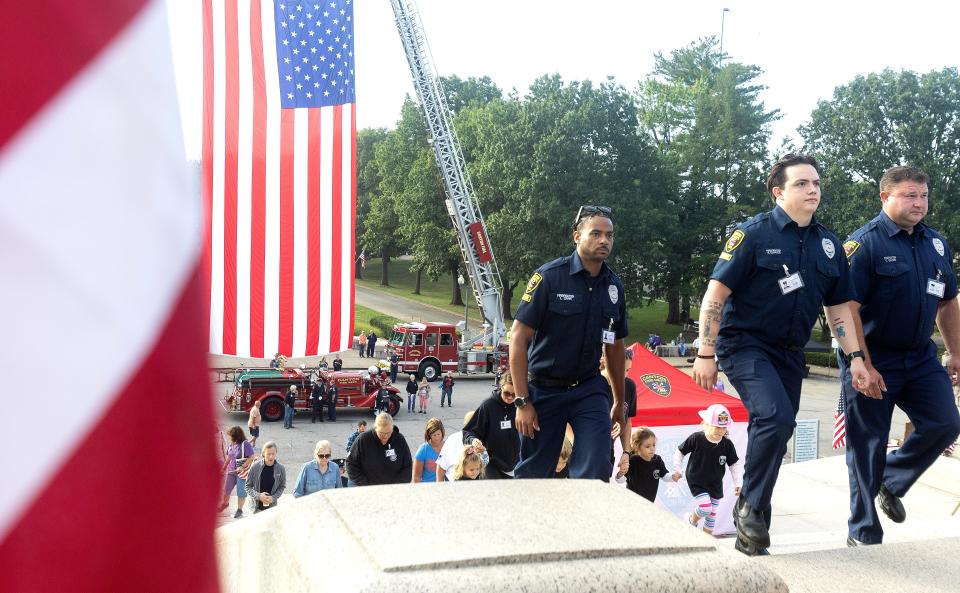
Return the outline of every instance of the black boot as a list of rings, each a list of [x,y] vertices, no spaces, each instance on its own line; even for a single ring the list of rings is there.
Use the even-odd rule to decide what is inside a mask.
[[[882,485],[877,498],[880,508],[888,518],[897,523],[901,523],[905,521],[906,516],[905,509],[900,499],[889,491],[884,484]]]
[[[734,522],[737,528],[738,534],[738,541],[741,539],[757,548],[768,548],[770,544],[769,532],[763,513],[752,508],[742,495],[735,505],[733,512]]]
[[[748,542],[738,535],[735,544],[735,549],[748,556],[766,556],[770,555],[767,548],[760,547]]]

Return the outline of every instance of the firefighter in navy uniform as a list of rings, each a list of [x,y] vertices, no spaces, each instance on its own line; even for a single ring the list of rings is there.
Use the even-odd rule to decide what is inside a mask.
[[[574,253],[541,266],[532,277],[521,299],[511,331],[510,367],[516,394],[516,427],[520,434],[520,455],[515,470],[515,478],[546,478],[554,474],[568,422],[572,427],[577,440],[568,466],[570,477],[608,480],[612,472],[610,453],[611,421],[624,424],[624,354],[623,339],[627,334],[624,286],[606,263],[613,245],[613,225],[610,208],[595,206],[582,206],[573,225]],[[606,355],[614,401],[611,409],[606,380],[598,372],[601,351]]]
[[[865,343],[867,370],[886,390],[873,399],[858,394],[852,383],[846,357],[840,355],[842,388],[846,406],[847,458],[850,480],[851,515],[847,525],[849,546],[882,543],[883,532],[873,500],[877,497],[881,509],[893,522],[901,522],[907,517],[900,499],[959,433],[960,420],[951,389],[960,366],[960,359],[953,356],[960,348],[960,311],[957,299],[957,280],[946,241],[939,233],[921,222],[928,210],[928,177],[923,171],[910,167],[894,167],[885,172],[880,182],[881,213],[868,224],[854,232],[844,246],[850,265],[851,278],[862,323],[860,338]],[[899,449],[887,455],[886,448],[894,404],[904,410],[916,428]],[[947,346],[946,370],[937,359],[937,348],[930,338],[935,322]]]
[[[733,514],[738,534],[735,548],[748,555],[768,554],[771,510],[770,502],[788,440],[794,431],[805,361],[803,351],[822,306],[826,307],[827,318],[843,349],[857,356],[853,364],[854,379],[866,390],[868,375],[857,340],[854,314],[849,303],[852,293],[841,246],[836,236],[816,221],[814,214],[821,198],[818,165],[812,157],[789,154],[773,165],[766,184],[776,204],[773,210],[758,215],[741,224],[729,238],[712,273],[700,310],[700,347],[694,365],[694,378],[703,389],[711,390],[717,378],[717,359],[736,389],[749,413],[748,438],[743,486]]]

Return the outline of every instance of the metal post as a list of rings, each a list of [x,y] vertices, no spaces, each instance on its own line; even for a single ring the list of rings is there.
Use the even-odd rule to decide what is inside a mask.
[[[468,302],[466,296],[466,291],[464,290],[466,282],[462,273],[458,275],[457,281],[462,293],[462,299],[464,303],[465,310],[464,317],[464,323],[463,336],[465,341],[467,335],[468,321]]]
[[[726,13],[730,12],[730,8],[723,8],[722,13],[721,29],[720,42],[720,54],[722,60],[723,51],[724,29],[725,21],[725,17]]]

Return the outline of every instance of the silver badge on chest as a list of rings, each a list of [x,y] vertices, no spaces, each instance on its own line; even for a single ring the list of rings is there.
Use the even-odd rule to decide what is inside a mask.
[[[615,285],[608,285],[608,293],[611,303],[617,304],[619,297],[618,290]]]
[[[941,239],[937,238],[933,238],[932,241],[934,248],[940,256],[945,256],[945,250],[944,245]]]
[[[833,243],[830,239],[824,238],[822,241],[822,247],[824,252],[828,258],[833,259],[836,252],[835,247]]]

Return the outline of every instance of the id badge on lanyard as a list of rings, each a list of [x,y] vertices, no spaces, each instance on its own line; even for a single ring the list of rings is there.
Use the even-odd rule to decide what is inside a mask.
[[[939,280],[942,276],[942,272],[938,269],[936,279],[928,279],[926,291],[929,295],[935,296],[942,299],[945,293],[945,283]]]
[[[778,283],[782,294],[786,295],[799,289],[804,287],[804,284],[799,272],[790,273],[787,266],[783,265],[785,276],[777,281]]]
[[[614,319],[611,318],[609,324],[609,328],[602,331],[602,342],[605,344],[613,344],[615,341],[615,332],[613,331]]]

